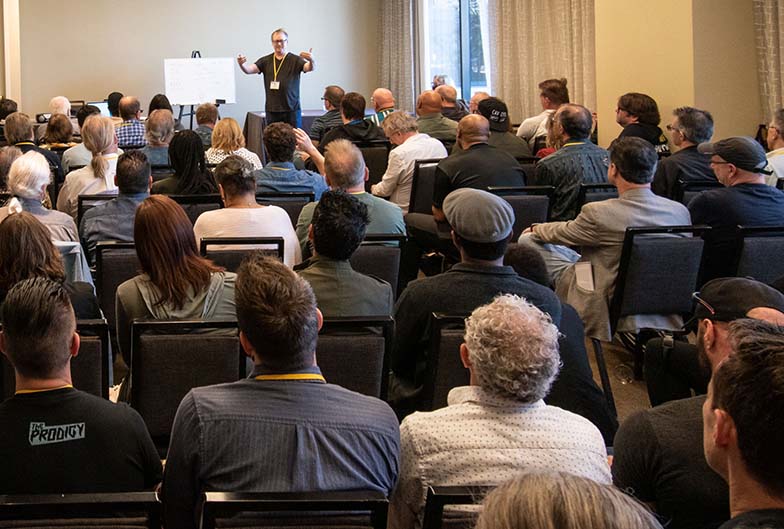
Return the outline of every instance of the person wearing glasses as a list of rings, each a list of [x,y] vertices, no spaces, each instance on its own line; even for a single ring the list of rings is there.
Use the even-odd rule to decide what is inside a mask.
[[[784,325],[784,295],[771,287],[748,278],[719,278],[707,283],[693,296],[695,303],[694,319],[697,323],[696,346],[673,349],[666,360],[659,358],[667,372],[648,370],[651,363],[646,357],[646,380],[658,379],[659,385],[666,382],[674,389],[681,386],[680,399],[636,413],[623,422],[615,438],[612,470],[614,485],[653,507],[669,529],[693,527],[716,527],[731,517],[727,485],[708,465],[703,455],[703,423],[702,410],[710,377],[734,352],[730,329],[735,321],[761,320]],[[691,397],[690,387],[695,389],[697,396]]]
[[[302,122],[300,100],[300,75],[314,70],[315,64],[312,54],[312,48],[297,55],[286,51],[288,35],[284,29],[280,28],[272,32],[271,39],[274,52],[260,58],[254,63],[248,63],[246,57],[241,54],[237,57],[237,61],[244,74],[263,74],[266,97],[265,105],[266,119],[267,123],[285,122],[294,127],[301,128]]]
[[[308,134],[314,145],[317,147],[324,134],[330,130],[343,124],[340,110],[340,106],[345,93],[341,87],[336,85],[330,85],[325,88],[324,94],[321,99],[326,113],[314,119]]]
[[[704,280],[735,275],[736,258],[740,249],[737,237],[737,226],[779,226],[784,218],[784,193],[765,184],[766,168],[768,161],[761,145],[752,138],[743,136],[727,138],[714,143],[701,143],[698,147],[699,152],[709,155],[711,167],[719,182],[726,187],[700,192],[688,205],[694,225],[703,224],[713,228],[704,236],[703,275]]]
[[[714,126],[713,118],[709,112],[691,107],[679,107],[674,110],[672,121],[666,127],[670,133],[672,142],[679,149],[674,154],[660,160],[652,183],[652,191],[658,195],[677,200],[679,181],[688,182],[717,182],[710,165],[710,157],[697,151],[697,145],[710,140],[713,134]]]
[[[772,119],[767,128],[767,134],[766,139],[768,150],[766,155],[769,164],[768,169],[772,171],[771,175],[765,181],[770,185],[775,186],[779,178],[784,178],[784,108],[775,111]]]

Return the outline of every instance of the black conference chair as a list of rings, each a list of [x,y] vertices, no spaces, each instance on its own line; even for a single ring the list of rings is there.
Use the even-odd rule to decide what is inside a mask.
[[[505,199],[512,206],[515,216],[515,221],[513,227],[513,240],[516,241],[524,230],[534,224],[547,222],[550,214],[550,206],[555,190],[553,186],[520,186],[518,187],[488,187],[486,190]]]
[[[175,174],[174,168],[169,165],[151,165],[151,172],[154,183],[155,182],[169,178]]]
[[[280,207],[286,211],[290,218],[293,227],[296,227],[299,216],[304,206],[311,202],[315,202],[315,193],[311,192],[257,192],[256,197],[256,203],[264,205],[274,205]]]
[[[396,298],[399,285],[399,272],[402,248],[407,236],[403,234],[368,234],[363,242],[351,257],[350,262],[355,271],[365,274],[375,276],[385,281],[391,285]]]
[[[736,265],[736,277],[750,277],[761,282],[769,284],[780,277],[784,276],[784,226],[757,227],[743,226],[737,226],[739,252]]]
[[[369,192],[371,186],[380,182],[387,168],[389,153],[391,149],[391,143],[387,140],[374,140],[372,141],[356,141],[351,142],[358,147],[362,154],[367,168],[369,172],[369,176],[368,180],[365,184],[366,191]]]
[[[614,198],[618,198],[618,193],[617,189],[613,184],[605,183],[593,183],[589,184],[581,184],[578,196],[578,212],[587,203],[600,201]]]
[[[194,224],[200,215],[205,212],[223,208],[223,203],[220,194],[214,194],[184,195],[169,195],[169,198],[181,205],[192,224]]]
[[[81,220],[86,212],[95,206],[103,204],[118,197],[117,193],[107,193],[105,194],[90,194],[78,195],[77,200],[77,214],[76,223],[77,229],[81,224]]]
[[[429,486],[427,492],[422,529],[470,529],[474,527],[479,511],[475,510],[445,511],[445,507],[459,505],[463,506],[480,504],[484,498],[496,486],[490,485],[483,485],[479,486]]]
[[[703,191],[723,187],[723,185],[716,180],[712,181],[708,180],[702,181],[692,181],[686,182],[682,180],[678,180],[676,184],[674,200],[678,201],[687,206],[697,195]]]
[[[704,226],[659,226],[655,227],[627,227],[622,249],[618,275],[613,296],[609,304],[611,335],[615,334],[621,318],[629,316],[656,315],[688,315],[692,309],[692,294],[697,288],[704,244],[701,236],[711,228]],[[638,334],[634,355],[634,374],[637,379],[642,379],[643,355],[643,343]],[[601,350],[601,341],[591,338],[598,358]]]
[[[254,528],[287,526],[305,528],[317,528],[330,527],[386,529],[387,523],[388,501],[383,493],[376,491],[341,491],[333,492],[255,493],[233,493],[207,492],[203,493],[200,507],[201,515],[200,529],[215,529],[219,527],[241,527],[247,529]]]
[[[112,348],[115,352],[119,350],[116,340],[116,307],[115,302],[117,289],[119,285],[139,274],[141,270],[141,265],[136,254],[134,243],[127,243],[111,241],[97,242],[95,253],[95,262],[96,266],[95,277],[96,293],[99,305],[108,323],[112,342]]]
[[[165,456],[175,415],[180,402],[192,388],[234,381],[244,378],[246,371],[246,362],[240,346],[236,321],[218,320],[167,321],[163,320],[134,320],[131,331],[132,337],[130,375],[127,381],[130,385],[130,405],[140,413],[161,455]]]
[[[462,364],[459,353],[460,346],[463,341],[465,320],[468,315],[461,315],[438,313],[432,313],[430,319],[430,334],[421,401],[421,410],[428,411],[445,407],[447,403],[447,395],[452,388],[469,385],[469,372]]]
[[[391,343],[394,327],[394,320],[389,316],[325,318],[318,340],[316,354],[318,365],[327,381],[357,392],[385,400],[387,395],[389,355],[391,351]]]
[[[201,238],[200,243],[200,251],[201,255],[211,260],[217,265],[222,267],[231,272],[236,272],[244,258],[251,252],[260,251],[276,258],[282,262],[284,258],[284,239],[280,237],[216,237],[212,238]]]
[[[432,214],[432,207],[435,184],[435,173],[437,165],[440,160],[436,159],[416,160],[412,180],[412,184],[410,201],[409,206],[409,214],[413,213]]]
[[[161,529],[162,507],[155,492],[124,492],[116,493],[63,494],[27,495],[0,495],[0,527],[23,527],[27,529],[77,528],[132,529],[136,528]]]

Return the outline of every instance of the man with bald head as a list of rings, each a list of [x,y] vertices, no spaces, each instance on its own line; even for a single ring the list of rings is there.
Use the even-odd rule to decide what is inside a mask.
[[[377,88],[373,93],[371,97],[371,102],[374,106],[375,113],[364,119],[380,127],[386,116],[395,111],[395,99],[391,91],[386,88]]]
[[[125,96],[120,99],[119,106],[120,115],[123,121],[116,128],[117,137],[121,148],[146,146],[145,126],[140,120],[142,112],[139,100],[133,96]]]
[[[609,157],[607,151],[593,144],[589,139],[592,126],[592,114],[585,106],[574,104],[564,104],[556,111],[553,125],[558,133],[564,138],[564,146],[553,154],[542,159],[536,166],[530,185],[547,186],[555,186],[555,192],[551,204],[551,221],[565,221],[574,219],[578,213],[578,198],[581,183],[607,183],[607,172],[609,165]]]
[[[473,94],[470,100],[469,105],[469,112],[473,114],[478,113],[478,107],[480,102],[487,99],[491,97],[489,93],[482,91],[478,91]]]
[[[422,92],[417,100],[416,111],[418,117],[417,124],[419,131],[439,140],[452,142],[456,140],[457,126],[456,122],[444,116],[441,112],[441,96],[436,92],[431,90]]]
[[[465,116],[469,113],[462,107],[457,105],[457,92],[455,88],[449,85],[441,85],[436,88],[436,92],[441,96],[441,113],[446,117],[458,122]]]

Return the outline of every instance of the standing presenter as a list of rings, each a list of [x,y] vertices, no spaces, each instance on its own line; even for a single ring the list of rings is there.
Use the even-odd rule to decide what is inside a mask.
[[[248,63],[245,55],[239,55],[237,61],[241,69],[247,74],[263,74],[266,95],[265,110],[267,123],[280,122],[286,122],[294,127],[301,128],[300,83],[300,75],[314,70],[314,61],[311,53],[312,48],[307,52],[302,52],[298,55],[286,51],[288,35],[284,29],[280,28],[272,33],[271,37],[274,53],[262,57],[254,63]]]

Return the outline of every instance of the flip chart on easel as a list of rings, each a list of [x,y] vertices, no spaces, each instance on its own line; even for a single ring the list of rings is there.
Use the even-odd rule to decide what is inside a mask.
[[[223,100],[227,103],[236,103],[235,69],[235,58],[194,58],[164,59],[165,91],[167,96],[172,104],[181,106],[192,105]]]

